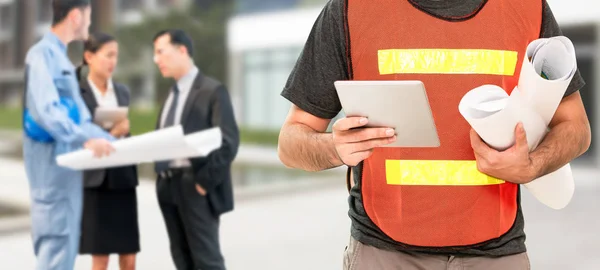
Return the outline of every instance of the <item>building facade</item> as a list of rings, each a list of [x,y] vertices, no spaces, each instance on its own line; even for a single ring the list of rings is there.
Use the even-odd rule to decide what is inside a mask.
[[[0,0],[0,106],[19,106],[23,88],[23,62],[28,49],[31,45],[41,38],[44,33],[50,29],[52,16],[51,0]],[[92,22],[91,31],[98,31],[141,23],[146,13],[154,13],[159,14],[175,7],[184,7],[192,0],[104,0],[100,1],[92,1]],[[125,63],[120,64],[117,76],[124,79],[124,83],[129,84],[132,91],[133,103],[152,104],[154,89],[154,70],[152,62],[151,50],[146,49],[141,60],[130,66]],[[72,50],[74,63],[80,62],[81,57],[78,50]]]
[[[236,15],[230,19],[228,26],[229,76],[229,83],[235,104],[237,117],[244,126],[253,129],[278,130],[285,119],[290,106],[289,102],[281,97],[280,93],[297,59],[300,54],[314,22],[326,2],[325,0],[237,0],[236,5]]]

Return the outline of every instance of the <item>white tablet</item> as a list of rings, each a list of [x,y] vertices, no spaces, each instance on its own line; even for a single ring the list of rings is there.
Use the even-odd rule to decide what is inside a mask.
[[[385,147],[439,147],[440,143],[423,82],[419,81],[336,81],[334,84],[338,94],[343,110],[347,117],[358,116],[367,117],[369,120],[368,127],[390,127],[396,129],[397,140]]]
[[[94,122],[95,123],[103,128],[107,129],[111,129],[114,125],[127,118],[128,114],[128,107],[97,107],[95,111]]]

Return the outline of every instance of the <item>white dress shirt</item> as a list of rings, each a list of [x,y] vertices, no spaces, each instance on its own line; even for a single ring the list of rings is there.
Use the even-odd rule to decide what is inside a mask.
[[[95,85],[93,81],[88,78],[88,83],[95,97],[97,103],[99,107],[118,107],[118,102],[115,91],[113,87],[113,84],[112,79],[109,79],[107,83],[107,87],[106,92],[102,93],[96,85]]]
[[[181,124],[181,119],[184,108],[190,91],[197,76],[199,72],[196,66],[193,66],[188,73],[177,81],[177,85],[179,90],[179,94],[177,102],[177,107],[175,111],[174,125]],[[161,118],[161,128],[164,127],[164,123],[167,115],[173,102],[173,93],[170,88],[170,92],[165,103],[162,113]],[[173,160],[170,164],[170,168],[174,168],[188,167],[192,165],[191,164],[188,159],[181,159],[177,160]]]

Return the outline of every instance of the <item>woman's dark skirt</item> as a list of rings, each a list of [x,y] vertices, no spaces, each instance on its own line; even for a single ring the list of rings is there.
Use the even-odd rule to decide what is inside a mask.
[[[106,179],[102,185],[96,188],[84,188],[84,199],[80,248],[80,254],[106,255],[113,254],[132,254],[140,251],[136,188],[124,189],[108,189]]]

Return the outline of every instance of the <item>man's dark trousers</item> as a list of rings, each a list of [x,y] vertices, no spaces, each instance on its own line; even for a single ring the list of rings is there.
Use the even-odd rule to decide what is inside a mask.
[[[219,216],[214,214],[207,197],[202,195],[196,190],[191,169],[173,169],[159,175],[157,182],[157,192],[159,204],[166,224],[171,244],[170,248],[174,262],[178,270],[225,270],[224,262],[219,243]]]

